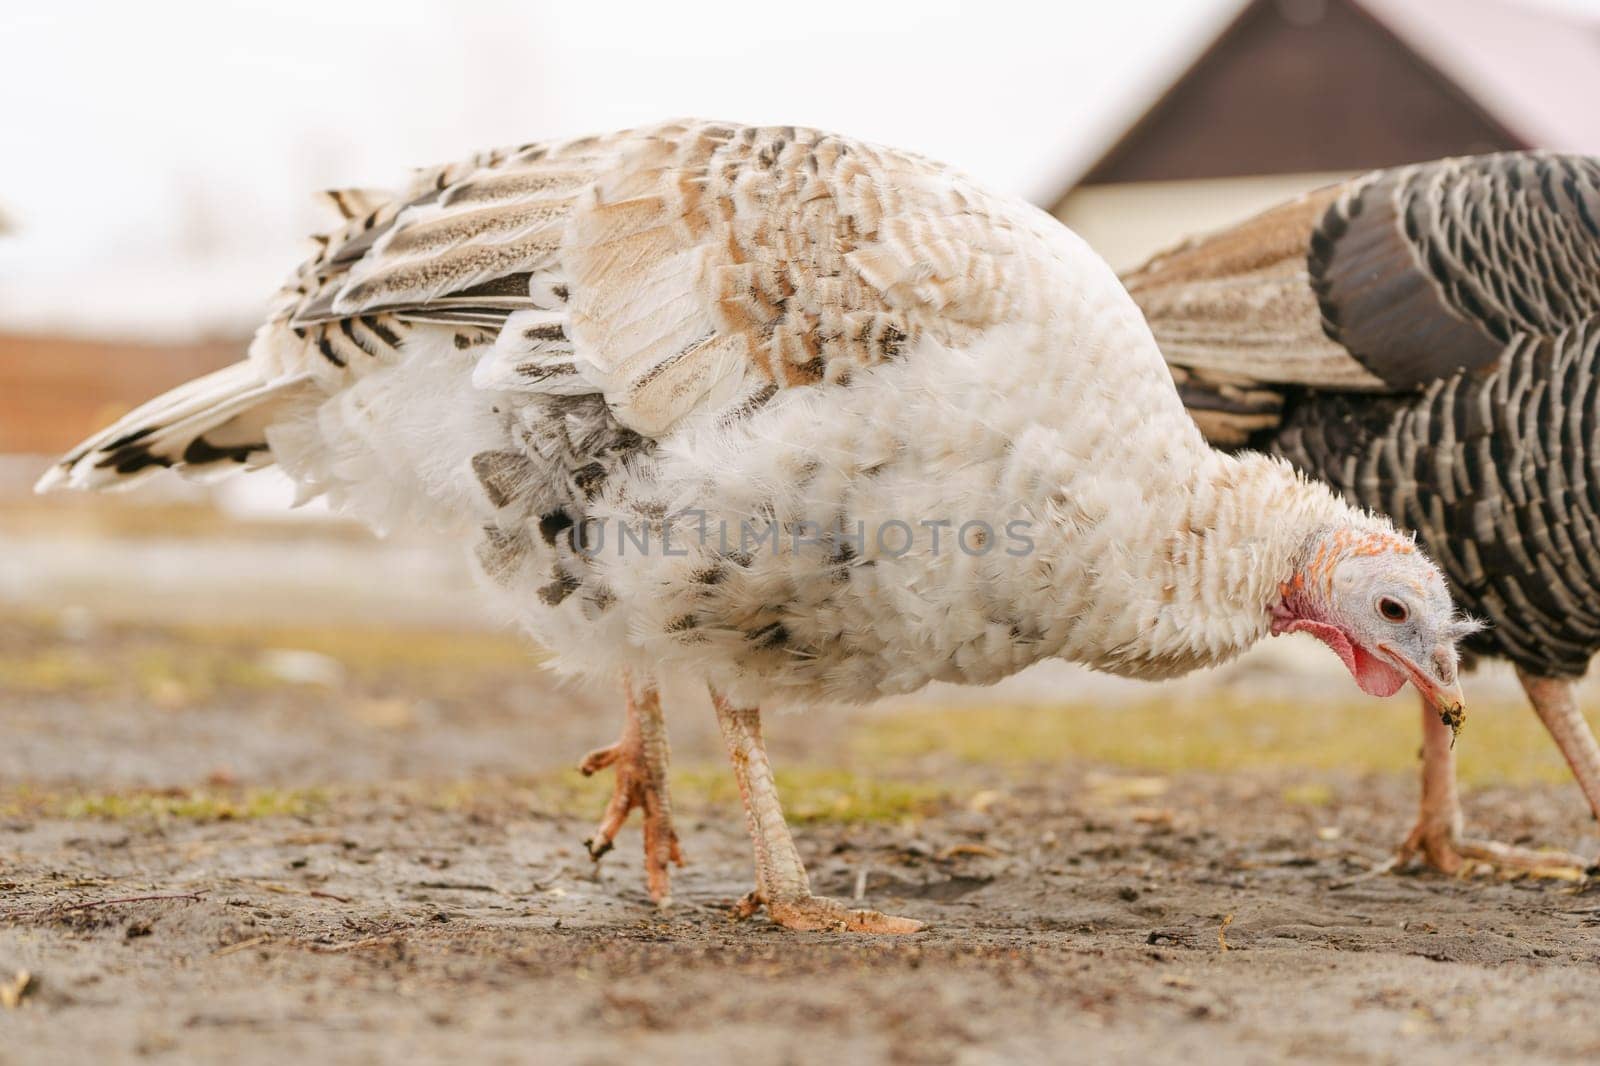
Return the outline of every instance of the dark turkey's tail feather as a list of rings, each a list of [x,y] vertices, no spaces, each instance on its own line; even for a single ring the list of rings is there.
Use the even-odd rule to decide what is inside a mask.
[[[146,403],[69,452],[38,480],[34,490],[41,493],[64,487],[90,490],[127,487],[156,470],[173,467],[190,476],[265,465],[271,462],[264,431],[278,405],[308,380],[300,376],[263,381],[258,367],[241,362],[186,383]]]

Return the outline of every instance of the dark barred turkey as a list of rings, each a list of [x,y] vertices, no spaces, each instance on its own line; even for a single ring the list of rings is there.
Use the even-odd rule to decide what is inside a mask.
[[[1155,257],[1124,280],[1145,312],[1191,413],[1213,444],[1278,453],[1347,496],[1412,528],[1447,573],[1456,602],[1491,624],[1464,643],[1469,651],[1514,662],[1528,697],[1570,764],[1592,808],[1600,817],[1600,750],[1575,701],[1572,686],[1600,647],[1600,206],[1600,159],[1528,151],[1448,160],[1380,171],[1306,195],[1228,230]],[[1549,865],[1551,855],[1463,839],[1449,737],[1424,713],[1422,814],[1399,857],[1416,853],[1448,871],[1468,856],[1514,866]]]

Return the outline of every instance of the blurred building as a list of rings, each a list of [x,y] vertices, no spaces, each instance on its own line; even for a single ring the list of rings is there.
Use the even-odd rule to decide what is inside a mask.
[[[970,61],[969,81],[945,106],[862,89],[856,78],[823,78],[751,106],[927,150],[958,165],[977,162],[996,187],[1027,190],[1125,268],[1184,235],[1215,227],[1354,170],[1452,154],[1528,146],[1600,151],[1600,21],[1575,6],[1587,0],[1185,0],[1179,20],[1173,4],[1142,5],[1164,19],[1128,15],[1108,22],[1105,5],[1061,5],[1052,15],[1018,8],[973,21],[937,10],[886,85],[907,83],[934,55]],[[507,130],[604,128],[612,111],[633,116],[641,83],[619,73],[641,61],[584,21],[544,25],[531,11],[525,32],[543,25],[551,62],[609,64],[619,75],[585,83],[608,88],[606,97],[473,83],[475,95],[449,96],[432,84],[466,85],[470,81],[451,63],[477,68],[472,42],[427,52],[435,77],[408,80],[431,120],[409,127],[362,125],[349,153],[335,132],[349,117],[323,108],[326,86],[278,110],[276,89],[263,94],[256,75],[241,76],[217,99],[248,106],[271,150],[265,157],[243,153],[255,133],[230,147],[169,159],[173,145],[126,157],[127,198],[109,201],[91,188],[65,192],[48,210],[8,190],[0,225],[0,453],[51,453],[70,445],[132,404],[186,378],[241,357],[274,285],[299,259],[296,236],[318,225],[300,191],[336,174],[341,180],[509,139]],[[299,68],[297,19],[260,23],[280,36],[215,44],[242,61]],[[505,35],[505,11],[458,18],[449,4],[425,5],[438,23],[390,27],[401,42],[471,20],[472,41]],[[744,110],[732,100],[701,106],[702,96],[676,96],[644,106],[686,112],[729,113]],[[371,77],[338,61],[321,72],[363,101]],[[774,17],[771,48],[810,49],[810,37],[788,35],[788,22]],[[1068,97],[1057,113],[1053,138],[1038,138],[1037,108]],[[750,31],[725,27],[721,46],[741,55]],[[858,48],[826,54],[863,78]],[[997,46],[1032,25],[1040,30],[1012,54]],[[48,129],[81,125],[91,113],[67,110]],[[881,16],[883,40],[897,39],[901,16]],[[724,100],[721,78],[707,80],[704,101]],[[141,108],[160,114],[160,95],[138,98]],[[1076,52],[1061,50],[1059,33],[1071,31]],[[105,138],[116,132],[86,126],[85,138]],[[822,108],[817,98],[830,85],[834,103]]]
[[[1497,0],[1253,0],[1054,205],[1052,210],[1121,270],[1185,236],[1223,227],[1293,195],[1369,169],[1448,156],[1537,147],[1600,153],[1600,17],[1590,13]]]
[[[236,291],[264,294],[270,289],[258,279],[272,279],[284,272],[278,263],[261,264],[242,254],[219,264],[220,254],[181,263],[148,263],[140,271],[116,266],[87,271],[55,285],[59,290],[42,315],[16,292],[18,278],[0,278],[0,456],[60,453],[133,408],[135,404],[200,375],[243,358],[259,314],[253,308],[242,314]],[[31,465],[13,468],[0,463],[0,497],[32,484]],[[23,227],[0,212],[0,242]]]
[[[0,453],[47,454],[65,450],[131,409],[130,399],[153,396],[184,381],[243,358],[245,338],[234,341],[191,341],[161,344],[60,335],[0,332]]]

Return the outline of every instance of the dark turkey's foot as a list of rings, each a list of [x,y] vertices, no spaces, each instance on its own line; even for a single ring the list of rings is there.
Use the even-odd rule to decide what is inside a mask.
[[[1424,817],[1416,825],[1398,849],[1392,861],[1388,864],[1390,869],[1407,864],[1419,856],[1426,865],[1451,876],[1461,873],[1465,858],[1459,853],[1457,835],[1452,825],[1445,821],[1431,821]]]
[[[1439,871],[1455,876],[1471,869],[1472,865],[1481,864],[1505,873],[1581,880],[1592,864],[1577,855],[1561,851],[1547,851],[1466,838],[1462,832],[1463,819],[1457,790],[1455,760],[1450,731],[1440,722],[1430,700],[1420,699],[1423,738],[1422,753],[1422,794],[1417,824],[1391,859],[1357,881],[1387,873],[1418,858]]]
[[[796,931],[826,931],[900,935],[919,932],[925,928],[925,923],[912,919],[888,915],[869,909],[853,909],[834,899],[807,895],[769,900],[760,891],[751,891],[734,906],[735,918],[744,919],[753,915],[764,905],[770,919],[779,926]]]
[[[644,812],[644,855],[648,889],[653,901],[664,907],[670,904],[670,862],[682,866],[684,862],[672,820],[664,771],[653,768],[638,737],[627,733],[615,744],[590,752],[579,766],[586,777],[608,767],[614,768],[615,782],[612,796],[596,832],[584,842],[592,859],[597,861],[613,847],[615,837],[634,808]]]
[[[1563,879],[1582,879],[1594,864],[1573,853],[1557,850],[1536,849],[1490,841],[1459,837],[1448,822],[1422,820],[1400,846],[1394,861],[1385,868],[1391,869],[1419,857],[1428,865],[1446,874],[1457,875],[1469,869],[1469,863],[1483,864],[1502,872]]]

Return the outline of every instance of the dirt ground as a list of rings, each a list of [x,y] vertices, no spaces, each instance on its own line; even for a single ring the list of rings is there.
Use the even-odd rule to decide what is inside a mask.
[[[1600,890],[1575,882],[1406,874],[1347,883],[1382,857],[1407,824],[1414,788],[1408,773],[1294,767],[1152,773],[1119,756],[1062,760],[1033,731],[1071,710],[1017,712],[1022,757],[999,757],[1006,727],[979,709],[940,710],[930,744],[900,743],[923,727],[915,709],[774,717],[768,729],[815,885],[928,921],[929,931],[903,939],[791,933],[728,915],[752,875],[742,819],[720,767],[709,710],[672,715],[685,867],[668,912],[648,905],[633,827],[596,872],[580,847],[607,788],[569,768],[617,727],[610,700],[556,688],[512,639],[479,633],[313,629],[287,631],[97,623],[70,615],[12,618],[0,634],[0,1062],[541,1062],[981,1062],[1595,1061],[1600,1042],[1589,1008],[1600,994]],[[1571,845],[1591,834],[1570,785],[1479,786],[1469,806],[1480,831]]]

